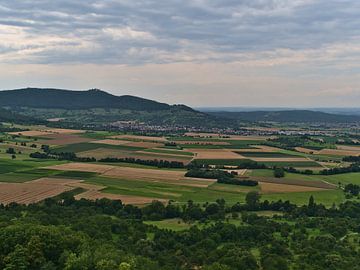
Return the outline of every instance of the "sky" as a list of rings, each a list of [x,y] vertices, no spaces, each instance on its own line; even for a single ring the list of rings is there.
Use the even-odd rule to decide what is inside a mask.
[[[130,94],[173,104],[183,103],[192,106],[330,107],[359,107],[360,101],[360,1],[356,0],[137,0],[0,0],[0,89],[11,89],[27,87],[47,87],[80,90],[99,88],[116,95]]]

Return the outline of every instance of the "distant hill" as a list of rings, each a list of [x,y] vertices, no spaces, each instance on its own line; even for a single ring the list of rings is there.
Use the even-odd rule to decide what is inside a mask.
[[[25,88],[27,89],[8,90],[0,91],[0,107],[6,108],[26,116],[42,119],[59,118],[66,119],[63,121],[74,123],[79,123],[84,125],[93,124],[111,123],[121,120],[135,120],[155,125],[183,126],[200,127],[213,127],[233,125],[234,123],[225,119],[220,119],[216,116],[212,116],[195,110],[185,105],[170,105],[138,97],[126,95],[120,96],[116,96],[100,90],[96,89],[85,91],[76,91],[56,89]]]
[[[240,112],[208,112],[209,114],[220,117],[241,121],[260,122],[281,122],[304,123],[352,123],[360,121],[360,116],[354,115],[343,115],[327,113],[317,111],[303,110],[284,110],[280,111],[262,111]]]
[[[75,91],[56,89],[24,88],[26,89],[8,90],[0,91],[0,106],[5,107],[18,107],[41,108],[79,109],[100,108],[117,108],[133,110],[153,111],[158,110],[166,110],[170,108],[170,105],[138,97],[126,95],[122,96],[116,96],[100,90],[96,89],[85,91]]]

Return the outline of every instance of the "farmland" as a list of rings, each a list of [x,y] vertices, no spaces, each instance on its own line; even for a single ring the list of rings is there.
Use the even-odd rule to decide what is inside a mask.
[[[77,188],[83,187],[85,192],[75,195],[76,199],[86,198],[95,200],[100,198],[119,199],[127,203],[138,204],[147,204],[154,200],[166,201],[170,200],[182,204],[190,200],[201,203],[210,202],[222,197],[228,203],[244,202],[246,194],[251,191],[258,191],[264,200],[287,200],[305,205],[312,194],[316,200],[327,205],[345,201],[343,191],[338,188],[339,184],[359,183],[357,173],[324,176],[317,173],[322,170],[347,165],[341,161],[342,156],[334,155],[334,151],[357,151],[356,146],[336,145],[330,149],[304,151],[305,147],[281,148],[280,142],[276,146],[267,144],[277,138],[273,136],[252,136],[224,135],[204,133],[186,133],[182,135],[170,135],[154,136],[98,131],[85,131],[48,128],[41,126],[30,126],[23,132],[4,134],[5,139],[0,146],[0,182],[6,184],[31,186],[43,184],[40,179],[72,179],[78,183]],[[228,185],[219,183],[214,179],[205,179],[186,177],[187,166],[203,166],[237,173],[237,178],[258,181],[259,185],[253,187]],[[290,167],[300,170],[310,170],[316,173],[312,175],[307,175],[287,172],[282,179],[274,178],[273,167]],[[48,159],[29,158],[29,154],[41,150],[44,144],[49,145],[51,154]],[[77,158],[93,158],[92,162],[79,162],[75,160],[58,160],[57,156],[63,153],[74,153]],[[172,168],[169,163],[168,167],[157,167],[158,162],[177,162],[183,166]],[[10,146],[15,149],[15,160],[6,152]],[[75,185],[66,184],[64,192]],[[49,182],[58,186],[54,180]],[[330,139],[325,143],[328,147]],[[53,192],[54,196],[59,192]]]

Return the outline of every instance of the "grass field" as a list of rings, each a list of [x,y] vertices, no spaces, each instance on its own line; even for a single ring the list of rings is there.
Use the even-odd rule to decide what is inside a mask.
[[[183,151],[172,150],[158,149],[147,149],[143,151],[151,153],[157,153],[177,155],[191,156],[195,155],[191,152]]]
[[[53,152],[58,152],[56,153],[63,152],[75,152],[75,153],[88,151],[93,150],[100,148],[105,148],[110,150],[113,149],[128,151],[134,151],[143,150],[146,148],[140,147],[135,147],[120,145],[96,144],[98,143],[79,143],[75,144],[71,144],[61,147],[57,147],[52,149]]]
[[[343,184],[347,184],[351,183],[360,185],[360,173],[349,173],[334,175],[324,176],[326,175],[307,175],[290,173],[286,173],[284,179],[295,180],[317,181],[320,180],[328,182],[337,185],[339,182]],[[271,177],[273,176],[273,171],[271,170],[252,170],[250,176],[254,176]]]

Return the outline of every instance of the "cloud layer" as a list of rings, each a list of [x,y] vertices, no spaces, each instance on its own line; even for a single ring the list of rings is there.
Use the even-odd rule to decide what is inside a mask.
[[[32,63],[72,63],[129,64],[218,61],[227,62],[233,61],[266,60],[278,58],[282,61],[284,55],[298,55],[302,51],[304,57],[315,50],[327,49],[340,43],[354,43],[358,51],[360,31],[360,2],[352,0],[214,0],[141,0],[137,1],[127,0],[84,0],[80,1],[66,0],[61,1],[43,0],[14,0],[0,2],[0,57],[3,62]]]

